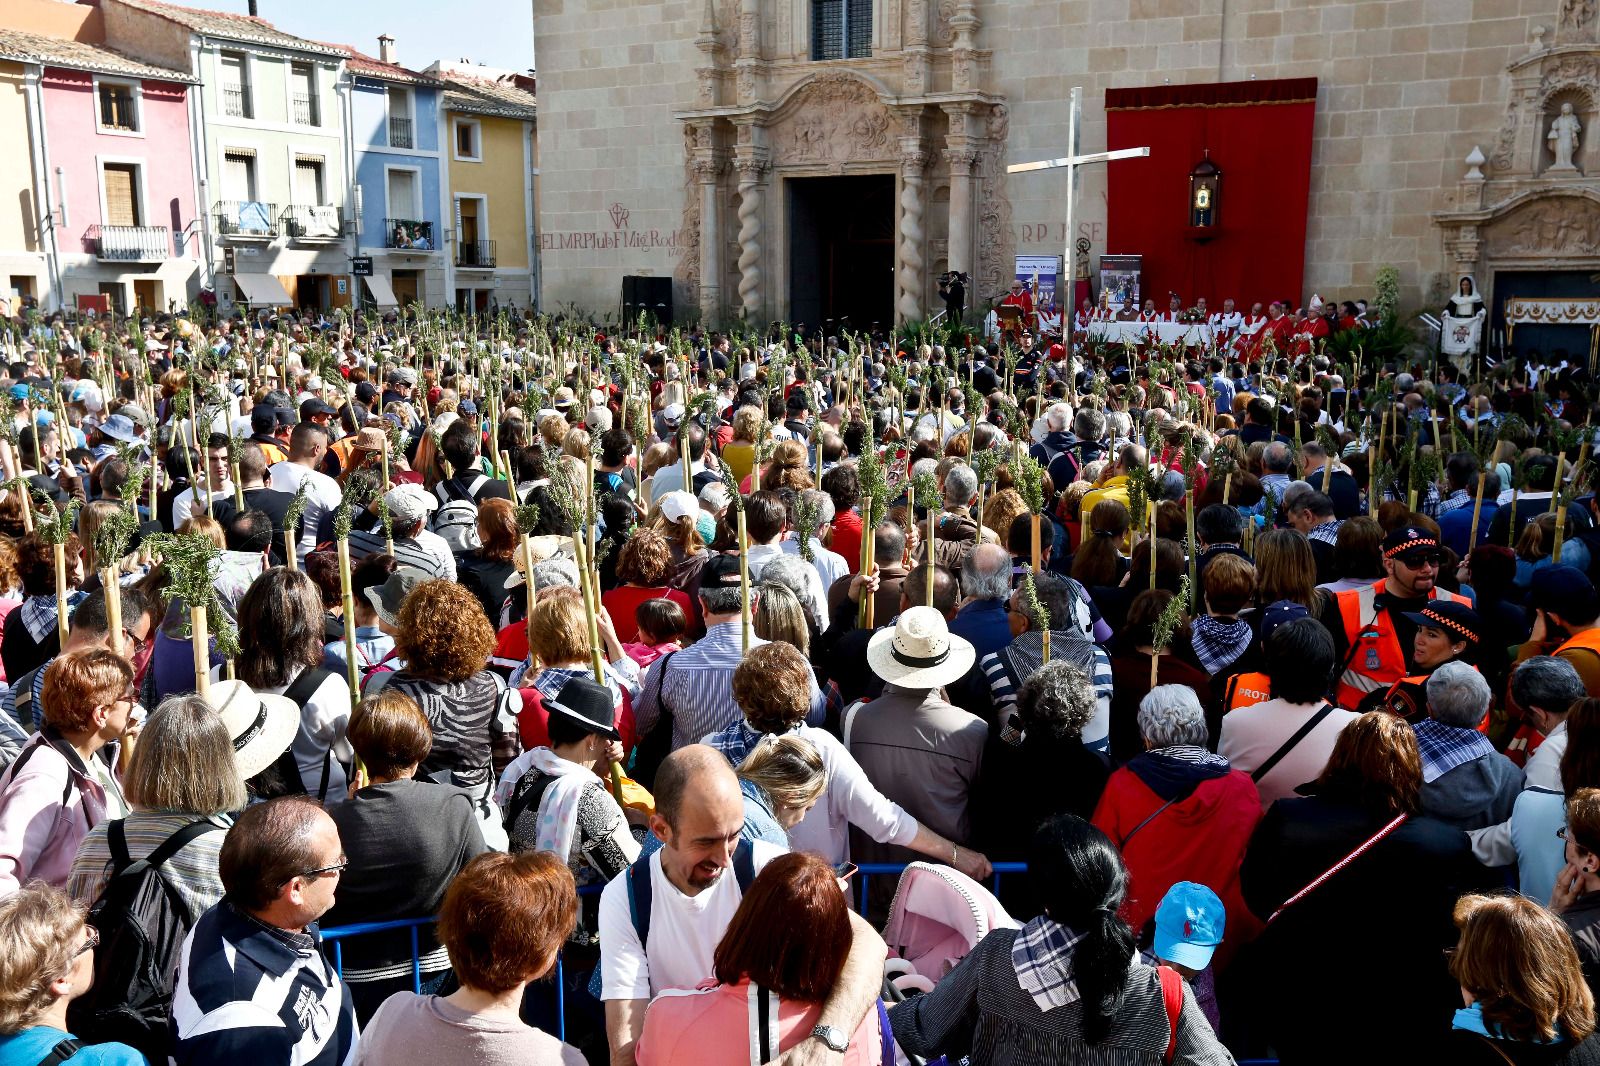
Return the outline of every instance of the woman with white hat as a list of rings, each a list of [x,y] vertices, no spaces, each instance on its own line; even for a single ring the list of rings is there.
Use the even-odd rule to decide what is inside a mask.
[[[145,722],[122,784],[132,809],[126,818],[97,824],[81,843],[67,884],[70,896],[88,905],[95,902],[112,876],[113,832],[121,838],[129,860],[145,860],[173,835],[196,823],[203,823],[205,829],[181,847],[162,867],[163,875],[196,918],[220,899],[224,891],[218,868],[221,845],[234,816],[247,803],[247,781],[273,765],[288,748],[299,726],[299,708],[283,696],[255,694],[243,681],[213,682],[208,699],[195,694],[171,697],[155,709]]]

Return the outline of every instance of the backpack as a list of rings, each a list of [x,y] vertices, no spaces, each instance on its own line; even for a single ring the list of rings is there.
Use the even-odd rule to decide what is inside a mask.
[[[478,513],[477,494],[489,480],[487,475],[478,473],[463,491],[459,485],[459,478],[440,481],[434,491],[441,505],[428,520],[427,528],[442,537],[453,552],[468,552],[480,547],[476,526]]]
[[[288,794],[311,794],[320,802],[326,802],[332,761],[331,745],[325,753],[317,792],[313,794],[301,775],[292,744],[280,754],[274,765]],[[323,667],[314,667],[303,671],[282,695],[294,702],[302,712],[311,698],[326,680],[337,675]]]
[[[201,819],[174,832],[148,858],[132,862],[127,847],[124,819],[108,822],[107,838],[113,860],[113,876],[89,911],[88,922],[102,933],[103,942],[95,954],[94,981],[89,992],[69,1005],[70,1030],[91,1043],[117,1041],[134,1046],[153,1061],[165,1062],[173,1050],[168,1022],[180,949],[196,917],[161,872],[161,867],[191,841],[206,833],[223,829]]]
[[[630,918],[639,939],[641,950],[647,951],[653,896],[653,887],[648,858],[642,858],[632,864],[622,876],[626,877]],[[749,840],[741,837],[733,853],[732,871],[742,894],[747,894],[755,876],[753,846]]]

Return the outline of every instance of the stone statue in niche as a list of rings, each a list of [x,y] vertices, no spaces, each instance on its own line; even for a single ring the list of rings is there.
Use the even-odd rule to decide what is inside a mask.
[[[1546,139],[1554,155],[1554,161],[1550,171],[1577,171],[1574,155],[1578,145],[1578,138],[1582,128],[1570,102],[1563,102],[1558,114],[1551,120]]]
[[[1596,0],[1564,0],[1560,9],[1559,16],[1561,28],[1565,30],[1583,30],[1593,19],[1596,12]]]

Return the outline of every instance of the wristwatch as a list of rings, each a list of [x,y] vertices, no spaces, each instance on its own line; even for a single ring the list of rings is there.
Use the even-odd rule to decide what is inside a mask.
[[[811,1031],[811,1036],[820,1040],[831,1050],[838,1053],[847,1051],[849,1044],[848,1035],[841,1029],[826,1025],[818,1025]]]

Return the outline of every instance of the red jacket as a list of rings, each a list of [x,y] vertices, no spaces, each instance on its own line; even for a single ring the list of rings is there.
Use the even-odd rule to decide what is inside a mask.
[[[1227,914],[1224,945],[1219,949],[1219,960],[1225,961],[1240,944],[1254,937],[1260,926],[1245,905],[1240,890],[1239,871],[1249,840],[1262,813],[1258,792],[1248,774],[1235,770],[1201,783],[1194,792],[1165,809],[1129,839],[1122,853],[1130,873],[1130,890],[1122,912],[1136,932],[1153,917],[1165,893],[1180,880],[1208,885],[1222,900]],[[1091,821],[1118,846],[1165,802],[1128,767],[1113,772]]]

